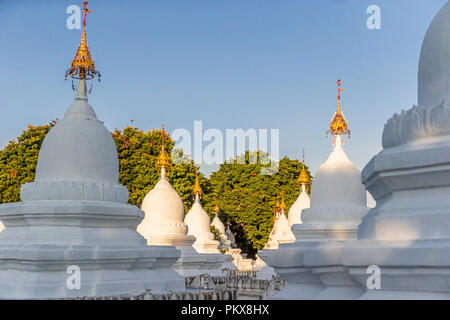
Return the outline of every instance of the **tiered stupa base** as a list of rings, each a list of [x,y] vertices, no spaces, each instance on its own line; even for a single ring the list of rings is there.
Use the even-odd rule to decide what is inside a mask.
[[[367,268],[372,265],[380,267],[380,289],[366,289],[360,299],[450,299],[450,288],[448,284],[450,280],[450,240],[408,241],[368,241],[361,240],[345,249],[344,262],[352,278],[359,283],[362,288],[367,288]]]
[[[147,242],[149,245],[160,244],[177,246],[175,247],[181,251],[181,257],[176,261],[172,268],[179,274],[184,277],[191,277],[203,274],[208,274],[212,276],[223,276],[221,269],[226,257],[222,254],[199,254],[193,247],[195,240],[195,236],[177,234],[157,235],[152,234],[148,237]]]
[[[136,207],[117,203],[101,201],[73,201],[69,200],[51,201],[42,200],[0,205],[0,218],[7,227],[0,234],[0,299],[51,299],[116,295],[127,294],[138,294],[147,290],[157,293],[163,293],[185,291],[184,279],[171,269],[171,265],[179,258],[180,252],[173,247],[163,247],[147,246],[144,239],[135,231],[135,227],[143,216],[143,212]],[[80,271],[80,289],[72,287],[66,283],[73,274],[67,271],[69,266],[78,266]]]
[[[277,250],[264,250],[259,254],[262,259],[275,270],[276,273],[287,283],[283,290],[273,296],[273,300],[308,300],[313,299],[325,288],[318,277],[312,273],[310,269],[306,267],[303,262],[303,257],[304,251],[314,244],[313,242],[297,242],[283,245]]]
[[[450,299],[450,200],[449,196],[450,186],[450,136],[440,136],[421,139],[385,149],[368,163],[362,173],[362,179],[377,201],[377,205],[364,217],[358,231],[358,240],[344,250],[343,264],[348,268],[350,274],[366,291],[361,299]],[[366,290],[366,282],[369,275],[366,271],[371,264],[380,267],[381,289]],[[445,110],[438,106],[435,110]],[[405,117],[412,111],[406,113]]]
[[[287,283],[286,287],[274,296],[274,299],[297,299],[301,300],[320,299],[354,299],[364,293],[347,273],[345,268],[341,266],[343,245],[356,238],[357,221],[304,221],[303,224],[292,225],[292,230],[297,240],[293,243],[280,245],[279,250],[264,250],[260,255]],[[321,208],[310,208],[305,211],[311,218],[320,214],[329,217],[348,217],[356,220],[365,214],[368,209],[364,207],[351,207],[341,208],[323,207]]]

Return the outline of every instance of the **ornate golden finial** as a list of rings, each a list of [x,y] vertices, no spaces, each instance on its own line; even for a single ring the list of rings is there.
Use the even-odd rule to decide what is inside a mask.
[[[277,212],[280,208],[280,204],[278,198],[275,205],[276,210]]]
[[[338,101],[337,110],[334,115],[330,123],[330,129],[326,131],[327,135],[327,138],[329,133],[334,136],[341,135],[347,135],[350,139],[350,131],[348,128],[348,123],[345,118],[342,112],[341,111],[340,103],[341,93],[344,89],[345,88],[341,88],[341,81],[339,78],[337,82],[338,86]]]
[[[275,210],[274,208],[274,215],[272,220],[272,224],[274,224],[276,222],[278,210],[278,208],[277,206]]]
[[[311,181],[310,182],[310,178],[306,171],[305,166],[305,157],[304,150],[303,148],[303,153],[302,168],[297,181],[301,185],[309,185]]]
[[[156,166],[158,169],[163,168],[168,168],[170,165],[170,160],[165,150],[165,136],[164,123],[162,126],[162,141],[160,154],[158,155],[156,163]]]
[[[193,190],[194,196],[199,195],[201,198],[202,194],[202,190],[199,182],[198,175],[198,169],[199,168],[195,167],[195,172],[196,176],[194,185]]]
[[[286,205],[284,201],[284,194],[285,194],[284,190],[282,190],[281,195],[281,202],[279,206],[280,209],[283,210],[286,208]]]
[[[95,65],[87,44],[86,35],[86,14],[93,11],[87,9],[87,1],[84,1],[83,8],[84,13],[83,28],[82,38],[80,44],[73,60],[70,68],[66,71],[65,78],[66,81],[68,76],[74,79],[79,79],[90,80],[95,78],[97,75],[100,82],[101,74],[95,69]]]
[[[215,202],[215,207],[214,205],[213,211],[216,213],[214,214],[218,214],[220,211],[220,209],[217,202],[217,197],[215,194],[214,198]]]

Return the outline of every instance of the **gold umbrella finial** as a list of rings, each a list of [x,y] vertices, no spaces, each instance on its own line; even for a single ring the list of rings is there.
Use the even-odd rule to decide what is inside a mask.
[[[284,194],[285,194],[284,190],[282,190],[281,195],[281,202],[279,206],[280,209],[283,210],[286,208],[286,205],[284,201]]]
[[[161,137],[162,142],[161,146],[161,150],[157,158],[156,165],[157,169],[168,168],[170,165],[170,160],[168,155],[165,149],[165,137],[166,133],[165,132],[164,125],[163,123],[161,133],[162,131],[162,139]]]
[[[329,133],[334,136],[343,135],[347,135],[350,139],[350,131],[348,127],[348,123],[345,118],[344,115],[341,110],[340,100],[341,98],[341,93],[344,89],[345,88],[341,88],[341,79],[339,78],[337,82],[338,88],[338,99],[337,110],[333,116],[333,117],[330,123],[330,127],[327,131],[326,133],[328,138]]]
[[[303,148],[302,153],[303,153],[302,168],[299,175],[297,182],[300,184],[298,185],[309,185],[311,182],[310,178],[306,171],[305,164],[305,153]]]
[[[219,208],[217,200],[217,196],[215,194],[214,198],[215,202],[215,207],[214,205],[213,211],[216,213],[214,214],[218,214],[220,212],[220,208]]]
[[[195,176],[196,174],[195,182],[193,187],[193,191],[194,197],[198,194],[200,198],[202,195],[202,190],[199,182],[198,173],[198,167],[195,167]]]
[[[87,80],[92,80],[97,76],[100,82],[101,75],[100,75],[100,71],[96,70],[94,62],[87,43],[86,36],[86,19],[87,13],[93,12],[90,10],[88,10],[88,2],[84,0],[83,9],[84,13],[83,28],[82,38],[74,58],[72,61],[71,66],[66,72],[65,77],[65,81],[69,77],[74,79]]]

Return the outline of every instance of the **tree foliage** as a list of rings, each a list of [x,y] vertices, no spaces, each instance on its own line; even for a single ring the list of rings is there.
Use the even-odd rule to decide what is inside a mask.
[[[212,194],[216,195],[221,212],[220,217],[224,223],[229,219],[231,224],[231,229],[240,248],[251,256],[264,247],[273,226],[273,219],[276,200],[281,201],[281,193],[283,189],[285,193],[284,199],[287,206],[285,214],[301,192],[296,181],[300,172],[302,165],[300,161],[283,158],[279,163],[278,171],[272,175],[261,175],[261,168],[266,166],[259,161],[254,161],[254,156],[257,159],[264,158],[257,153],[246,151],[244,164],[238,164],[237,159],[222,164],[217,172],[213,173],[210,178],[211,190],[205,205],[206,210],[211,211],[215,203],[211,200]],[[305,166],[308,174],[310,175],[309,169]]]
[[[11,140],[0,152],[0,203],[16,202],[20,201],[20,188],[22,184],[34,181],[35,177],[36,167],[40,148],[45,136],[54,124],[54,122],[41,126],[36,126],[28,125],[27,129],[23,131],[21,135],[15,139]]]

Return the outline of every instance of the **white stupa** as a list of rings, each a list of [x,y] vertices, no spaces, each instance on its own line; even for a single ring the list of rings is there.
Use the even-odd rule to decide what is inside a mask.
[[[211,232],[209,215],[205,212],[200,202],[200,198],[202,194],[202,190],[200,185],[196,167],[196,177],[194,186],[193,191],[195,199],[192,207],[186,215],[184,221],[188,228],[188,234],[195,236],[196,240],[193,246],[199,253],[215,253],[219,254],[220,252],[218,249],[219,241],[214,240],[214,234]]]
[[[152,293],[184,290],[184,279],[170,268],[179,257],[181,253],[173,247],[166,248],[147,246],[144,238],[134,230],[145,214],[135,206],[126,204],[128,197],[128,188],[118,184],[119,166],[116,145],[110,133],[98,119],[93,109],[88,103],[85,81],[98,75],[86,43],[86,24],[84,23],[82,41],[67,75],[79,79],[77,97],[65,114],[48,133],[43,142],[38,159],[35,181],[21,186],[21,202],[0,205],[0,219],[6,227],[0,234],[0,299],[51,299],[81,297],[86,296],[91,297],[141,293],[151,288]]]
[[[304,150],[303,153],[303,163],[301,171],[298,178],[298,183],[301,189],[301,193],[291,207],[289,211],[288,216],[289,226],[296,224],[302,224],[301,215],[303,210],[310,207],[310,198],[307,192],[306,188],[311,182],[309,177],[306,171],[304,161]]]
[[[224,255],[200,254],[192,247],[196,240],[195,236],[188,234],[188,228],[184,221],[184,208],[182,199],[176,191],[171,185],[166,175],[166,169],[170,164],[170,160],[165,150],[164,140],[166,136],[163,125],[162,136],[162,148],[157,160],[157,167],[160,168],[160,178],[154,187],[145,197],[142,204],[142,209],[145,213],[144,220],[137,226],[137,231],[146,238],[149,245],[170,246],[176,246],[181,252],[181,256],[173,267],[179,274],[185,277],[195,276],[205,273],[212,275],[222,275],[220,269],[225,260]]]
[[[227,250],[232,248],[231,243],[226,234],[225,226],[221,220],[220,221],[219,215],[220,209],[217,204],[217,200],[215,200],[216,204],[214,209],[215,213],[215,215],[211,223],[211,226],[215,228],[219,234],[220,245],[219,248],[221,250]]]
[[[382,138],[383,150],[367,164],[362,173],[362,180],[377,202],[375,207],[364,218],[358,230],[358,241],[345,250],[343,263],[349,269],[350,275],[366,290],[363,299],[450,299],[450,196],[450,103],[450,2],[447,2],[434,19],[425,36],[420,57],[419,72],[418,105],[407,111],[403,111],[390,118],[385,125]],[[369,290],[366,285],[368,278],[366,271],[369,265],[379,266],[381,273],[381,287],[377,290]]]
[[[282,199],[281,204],[277,204],[277,208],[275,212],[273,229],[269,235],[269,239],[264,249],[278,249],[279,244],[295,242],[295,237],[291,230],[289,223],[284,211],[286,207],[284,200],[284,190],[282,193]]]
[[[236,247],[236,241],[234,236],[231,230],[229,225],[228,224],[226,231],[225,230],[225,235],[226,235],[228,240],[230,241],[230,245],[233,247]]]
[[[290,299],[337,298],[327,292],[320,296],[326,286],[325,282],[330,281],[336,286],[351,286],[351,292],[347,294],[346,287],[341,293],[340,299],[352,298],[356,295],[361,293],[356,283],[352,282],[346,274],[344,269],[334,269],[333,265],[340,262],[339,245],[356,238],[356,231],[362,217],[367,213],[366,200],[366,192],[361,182],[359,170],[348,158],[343,148],[343,141],[342,136],[350,133],[340,106],[340,98],[342,89],[338,80],[338,106],[330,124],[330,131],[333,136],[334,147],[326,162],[319,167],[311,187],[311,207],[302,211],[302,224],[293,224],[292,229],[296,238],[296,243],[283,245],[279,249],[272,252],[265,250],[260,254],[269,265],[273,267],[287,283],[285,289],[275,296],[276,299]],[[315,268],[316,266],[323,264],[323,268]],[[357,293],[352,291],[356,287]]]

